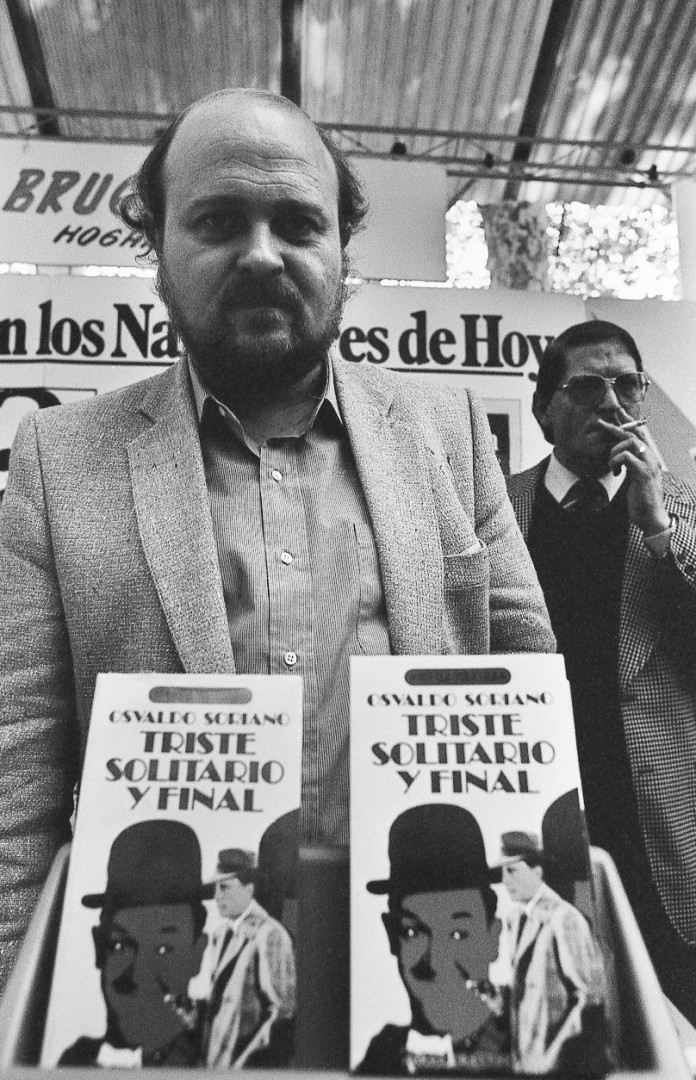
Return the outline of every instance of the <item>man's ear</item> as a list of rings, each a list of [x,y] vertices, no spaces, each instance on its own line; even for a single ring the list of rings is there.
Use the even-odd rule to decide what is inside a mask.
[[[502,920],[496,915],[490,923],[489,943],[490,941],[490,964],[499,956],[500,937],[502,929]]]
[[[162,238],[161,231],[157,226],[154,217],[151,212],[144,210],[142,214],[142,227],[145,238],[159,258],[161,247]]]
[[[382,914],[382,920],[389,940],[390,950],[393,955],[399,956],[399,945],[398,918],[390,912]]]
[[[106,936],[100,924],[92,927],[92,933],[95,950],[95,966],[100,971],[104,966],[106,954]]]
[[[535,391],[532,401],[532,412],[544,435],[546,441],[553,445],[555,441],[552,424],[548,416],[548,402],[543,401]]]

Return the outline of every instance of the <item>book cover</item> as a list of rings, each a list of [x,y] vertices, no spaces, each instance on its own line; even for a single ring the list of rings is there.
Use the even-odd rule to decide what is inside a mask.
[[[297,676],[245,676],[109,674],[98,677],[81,784],[41,1060],[43,1065],[130,1067],[146,1065],[235,1067],[281,1064],[290,1059],[295,1011],[296,870],[302,734],[301,679]]]
[[[421,1074],[437,1072],[491,1076],[523,1074],[603,1075],[611,1065],[606,971],[595,930],[588,847],[584,822],[570,695],[561,656],[536,655],[504,656],[359,657],[351,663],[351,1068],[363,1074]]]

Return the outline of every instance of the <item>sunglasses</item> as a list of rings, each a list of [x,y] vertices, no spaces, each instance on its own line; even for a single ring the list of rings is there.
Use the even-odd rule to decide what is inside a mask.
[[[611,387],[622,405],[636,405],[644,400],[650,383],[649,379],[643,372],[626,372],[610,379],[596,374],[581,374],[572,376],[557,389],[564,391],[572,404],[582,407],[596,407],[604,397],[607,386]]]

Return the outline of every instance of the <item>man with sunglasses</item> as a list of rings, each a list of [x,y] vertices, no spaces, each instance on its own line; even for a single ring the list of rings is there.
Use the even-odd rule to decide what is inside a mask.
[[[664,472],[643,419],[642,408],[649,384],[634,338],[616,324],[595,320],[569,327],[549,345],[541,359],[532,411],[553,451],[550,458],[509,480],[511,500],[537,570],[572,689],[582,781],[591,843],[607,849],[615,860],[665,992],[692,1022],[696,1022],[696,655],[696,489]]]

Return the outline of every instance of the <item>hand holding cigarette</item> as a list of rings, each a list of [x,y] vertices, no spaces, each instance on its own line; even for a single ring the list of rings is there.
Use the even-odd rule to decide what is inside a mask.
[[[646,538],[657,535],[669,528],[669,517],[664,506],[662,483],[662,472],[666,470],[665,463],[647,426],[647,420],[643,417],[633,417],[621,406],[614,422],[610,423],[601,417],[599,421],[617,440],[609,455],[609,466],[617,475],[622,467],[627,470],[627,503],[630,521],[637,526]]]

